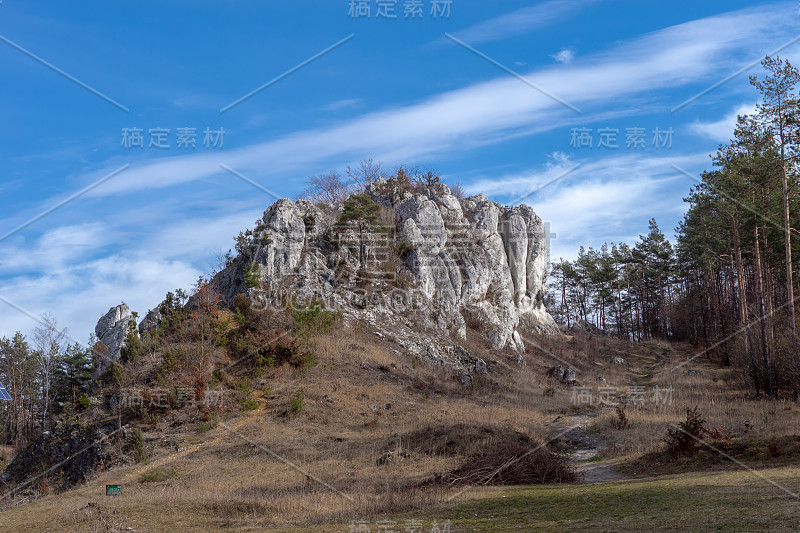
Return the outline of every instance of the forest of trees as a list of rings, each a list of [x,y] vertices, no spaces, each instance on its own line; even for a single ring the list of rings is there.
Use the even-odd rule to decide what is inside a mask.
[[[92,350],[77,343],[68,344],[64,331],[59,331],[54,319],[45,315],[41,324],[33,332],[30,340],[18,332],[11,338],[0,338],[0,380],[7,388],[13,400],[0,403],[0,443],[17,447],[24,446],[52,424],[58,415],[86,408],[90,403],[89,394],[93,369]]]
[[[670,318],[666,312],[675,280],[675,255],[672,246],[659,229],[655,220],[651,220],[649,233],[632,247],[626,244],[605,244],[598,250],[581,248],[577,260],[570,262],[563,259],[552,264],[549,280],[551,294],[548,309],[555,318],[569,327],[576,321],[589,322],[611,334],[639,341],[646,338],[668,337],[671,330]]]
[[[762,98],[754,114],[739,117],[733,140],[720,146],[712,157],[713,169],[705,171],[685,199],[689,208],[676,231],[677,243],[673,248],[652,219],[648,233],[633,245],[603,245],[599,250],[582,248],[576,260],[553,262],[550,280],[550,309],[566,326],[582,319],[612,334],[637,341],[652,338],[691,342],[721,364],[738,366],[755,394],[773,399],[786,395],[798,399],[798,364],[795,302],[798,289],[793,265],[798,262],[798,247],[791,242],[797,235],[797,190],[800,148],[800,96],[796,91],[800,75],[788,61],[767,57],[762,63],[766,74],[749,79]]]

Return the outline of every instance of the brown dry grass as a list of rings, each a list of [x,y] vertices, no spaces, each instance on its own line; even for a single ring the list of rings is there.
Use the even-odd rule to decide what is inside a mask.
[[[147,428],[151,457],[148,465],[130,465],[103,472],[75,490],[29,502],[16,502],[0,515],[4,527],[29,531],[112,531],[130,527],[138,531],[293,530],[307,530],[317,524],[345,523],[353,519],[375,519],[415,509],[430,509],[456,490],[420,484],[436,475],[455,471],[474,450],[457,435],[485,427],[547,439],[556,435],[549,424],[556,416],[595,409],[572,405],[572,389],[545,377],[547,367],[564,361],[578,368],[579,385],[598,386],[597,375],[620,387],[636,383],[647,386],[673,387],[673,405],[627,410],[631,428],[619,431],[613,427],[614,412],[600,414],[591,429],[610,441],[607,456],[628,460],[661,448],[667,427],[683,419],[685,407],[697,405],[711,425],[722,425],[738,436],[748,419],[753,438],[792,433],[800,418],[797,406],[748,400],[738,387],[734,373],[697,360],[690,367],[704,370],[703,376],[689,376],[684,369],[668,372],[688,351],[654,343],[642,345],[592,338],[531,338],[526,367],[518,365],[511,354],[490,351],[477,338],[469,347],[488,362],[490,372],[465,389],[449,370],[415,361],[397,350],[397,346],[356,328],[342,328],[314,339],[315,366],[302,372],[288,365],[248,379],[260,409],[242,413],[235,405],[219,416],[213,429],[199,433],[188,414],[175,410]],[[176,476],[142,484],[141,475],[155,469],[174,469]],[[291,398],[302,388],[306,404],[297,414],[288,414]],[[104,497],[104,485],[123,483],[122,496]],[[619,355],[631,361],[633,369],[607,364],[610,355]],[[444,444],[429,450],[424,442]]]
[[[645,454],[664,451],[667,429],[686,419],[686,409],[696,407],[706,421],[706,428],[723,428],[735,439],[758,441],[800,433],[800,406],[789,401],[754,400],[751,391],[742,388],[740,371],[720,366],[704,357],[698,357],[683,365],[699,352],[687,346],[672,346],[665,344],[659,347],[667,351],[665,364],[654,371],[643,370],[652,367],[653,357],[646,352],[629,354],[628,359],[633,365],[633,370],[625,372],[629,384],[645,383],[648,391],[657,386],[662,390],[672,390],[672,402],[657,404],[652,401],[652,393],[648,394],[643,405],[626,407],[626,414],[630,424],[626,430],[616,430],[617,415],[613,409],[606,409],[595,419],[590,429],[608,440],[611,444],[602,455],[608,458],[622,458],[630,460]],[[702,375],[689,375],[689,369],[702,372]],[[652,372],[652,379],[643,377]]]
[[[357,328],[346,328],[314,338],[315,366],[302,372],[287,365],[248,379],[261,408],[254,412],[220,414],[215,429],[201,433],[194,431],[196,418],[181,411],[170,412],[144,428],[152,456],[148,465],[126,466],[102,473],[79,488],[7,510],[3,514],[4,524],[24,524],[28,531],[49,531],[55,524],[75,530],[111,530],[128,526],[140,531],[276,527],[338,522],[430,506],[443,498],[446,490],[435,486],[419,487],[426,479],[456,469],[473,450],[463,447],[450,453],[428,453],[411,442],[418,432],[436,428],[487,427],[542,436],[552,412],[567,412],[570,390],[559,388],[552,397],[541,393],[552,385],[535,366],[519,367],[508,353],[482,354],[494,370],[490,375],[477,380],[473,388],[464,388],[450,370],[416,361],[396,351],[397,347]],[[161,481],[141,483],[141,475],[156,469],[173,469],[176,474]],[[291,398],[302,388],[306,402],[299,414],[287,415]],[[104,484],[123,483],[123,496],[105,498]],[[379,464],[387,452],[393,452],[393,459]]]

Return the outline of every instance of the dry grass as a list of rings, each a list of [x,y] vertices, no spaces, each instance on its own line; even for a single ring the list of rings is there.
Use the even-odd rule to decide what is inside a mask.
[[[668,352],[666,365],[653,372],[652,378],[643,379],[643,372],[638,369],[650,362],[649,357],[632,353],[629,357],[634,369],[627,373],[629,384],[647,382],[646,389],[651,390],[656,386],[663,391],[672,389],[671,402],[658,404],[652,401],[652,393],[648,393],[642,406],[629,405],[625,411],[630,423],[627,430],[616,430],[617,416],[613,409],[606,409],[596,418],[590,429],[610,441],[611,445],[603,453],[603,457],[633,459],[645,454],[663,451],[668,428],[673,427],[686,418],[686,409],[697,407],[699,412],[706,420],[706,428],[724,428],[734,439],[763,440],[797,434],[800,427],[800,406],[788,401],[753,400],[751,391],[742,390],[738,371],[718,365],[704,358],[698,358],[685,365],[680,365],[696,353],[687,347],[664,345]],[[689,369],[703,373],[690,375]]]
[[[240,411],[235,402],[216,418],[214,428],[197,432],[197,417],[176,409],[144,428],[151,455],[150,464],[125,466],[103,472],[75,490],[27,503],[18,501],[0,515],[6,528],[30,531],[113,531],[131,527],[138,531],[197,531],[307,528],[357,519],[373,519],[437,506],[456,489],[420,485],[426,480],[455,470],[482,447],[491,447],[491,439],[479,445],[481,431],[516,432],[543,440],[555,435],[549,424],[557,416],[596,409],[573,405],[573,389],[545,377],[547,367],[565,362],[578,368],[579,385],[600,386],[599,375],[615,386],[673,387],[673,405],[628,408],[629,430],[616,430],[613,411],[600,414],[591,429],[611,442],[605,454],[625,461],[662,448],[666,429],[684,418],[685,407],[697,405],[709,423],[741,436],[748,420],[748,437],[757,438],[791,433],[800,419],[800,410],[793,405],[748,400],[736,386],[736,376],[703,360],[691,364],[704,374],[688,376],[685,368],[668,372],[687,352],[656,344],[635,345],[609,339],[575,338],[532,338],[526,366],[519,366],[511,354],[490,351],[475,338],[469,348],[486,361],[491,371],[466,389],[451,371],[415,360],[397,351],[397,346],[356,328],[346,328],[313,338],[316,365],[304,371],[286,366],[248,377],[259,407],[256,411]],[[141,482],[141,474],[156,469],[173,471],[161,481]],[[289,414],[291,400],[302,388],[305,404],[297,413]],[[123,483],[122,496],[104,497],[104,485]],[[607,363],[613,354],[629,359],[633,369]]]
[[[452,371],[416,360],[396,351],[398,347],[355,327],[318,336],[313,340],[316,365],[302,373],[287,365],[248,379],[261,408],[256,413],[239,412],[234,404],[218,417],[214,430],[196,432],[198,418],[178,409],[154,419],[144,428],[152,456],[148,465],[122,467],[103,473],[77,489],[13,508],[2,513],[5,524],[24,524],[29,531],[48,530],[51,524],[68,524],[71,530],[99,530],[132,527],[138,530],[191,529],[202,520],[204,530],[330,523],[428,507],[442,500],[448,489],[421,485],[426,479],[455,470],[477,447],[461,447],[450,453],[433,453],[418,442],[412,446],[413,434],[433,428],[484,427],[534,436],[543,435],[552,412],[568,412],[570,391],[560,388],[550,397],[542,393],[553,385],[534,366],[518,367],[509,353],[481,353],[494,371],[466,389]],[[141,475],[156,469],[174,471],[176,476],[142,484]],[[286,416],[292,398],[302,388],[306,404],[297,414]],[[103,485],[123,483],[123,496],[106,499]],[[380,460],[392,451],[391,460]]]

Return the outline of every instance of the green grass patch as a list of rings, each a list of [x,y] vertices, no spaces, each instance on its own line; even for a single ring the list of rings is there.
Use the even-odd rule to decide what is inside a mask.
[[[489,532],[522,531],[732,531],[794,531],[800,522],[800,507],[798,499],[749,472],[743,471],[691,474],[588,485],[555,485],[494,489],[477,488],[471,496],[468,491],[464,497],[474,499],[407,515],[400,519],[421,519],[426,523],[452,521],[452,531]],[[790,470],[771,469],[761,473],[796,493],[800,490],[797,467]]]
[[[140,482],[144,483],[151,482],[158,482],[177,477],[177,473],[174,467],[169,469],[154,469],[140,475]]]

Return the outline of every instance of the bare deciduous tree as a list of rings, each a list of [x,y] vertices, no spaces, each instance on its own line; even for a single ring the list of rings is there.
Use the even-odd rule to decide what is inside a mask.
[[[59,331],[56,319],[46,313],[42,318],[42,324],[33,330],[33,336],[34,345],[38,358],[41,383],[42,409],[42,428],[45,429],[50,402],[50,393],[59,356],[63,349],[63,342],[67,331]]]
[[[386,172],[382,168],[382,164],[374,162],[372,158],[365,158],[360,161],[358,165],[354,168],[348,165],[346,169],[346,173],[358,191],[363,191],[370,184],[380,178],[387,178]]]
[[[353,186],[345,182],[336,170],[332,170],[328,172],[312,176],[307,180],[308,186],[301,197],[309,200],[314,203],[318,203],[333,205],[342,203],[354,190]]]

